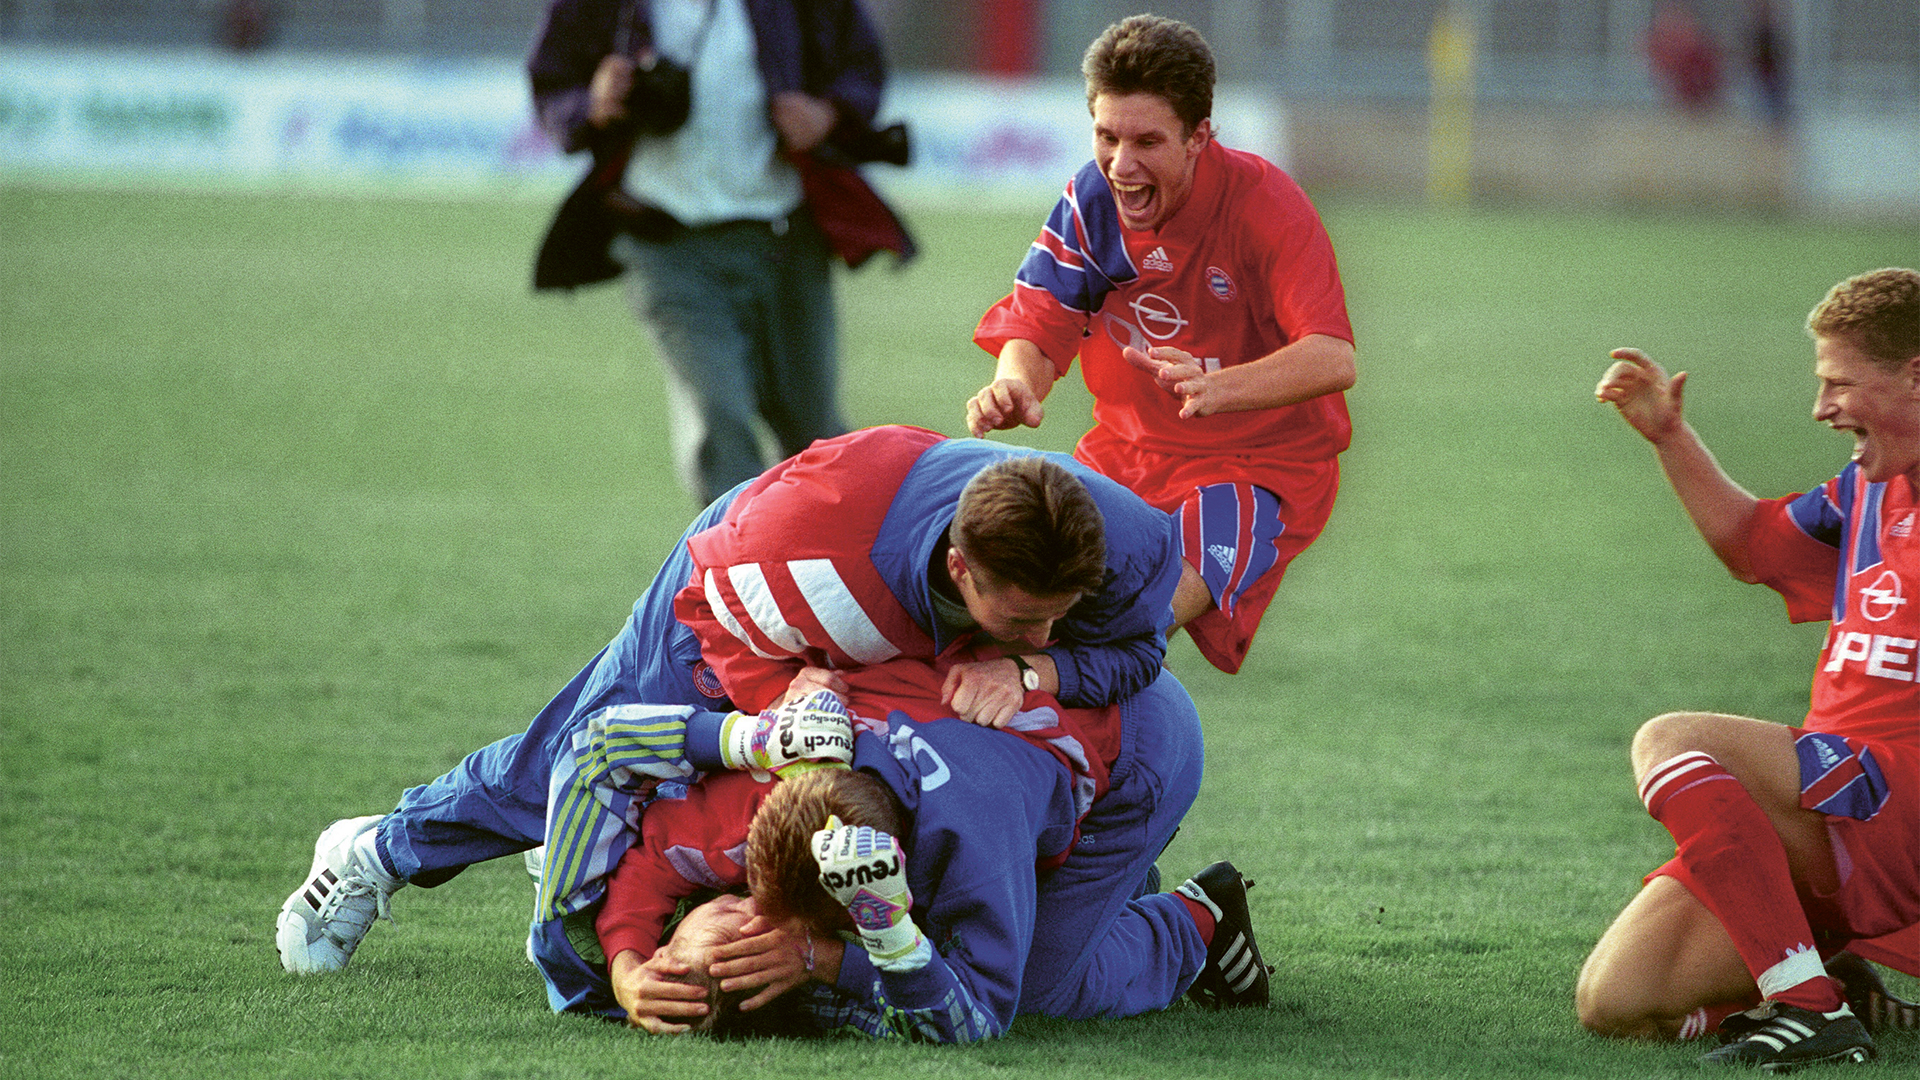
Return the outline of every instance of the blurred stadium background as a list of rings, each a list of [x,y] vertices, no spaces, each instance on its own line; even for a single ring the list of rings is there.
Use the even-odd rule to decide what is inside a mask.
[[[1222,114],[1229,140],[1276,156],[1310,187],[1396,194],[1632,204],[1663,201],[1909,217],[1920,214],[1920,0],[1693,0],[1689,4],[1718,50],[1718,86],[1697,109],[1678,108],[1650,68],[1645,39],[1663,0],[869,0],[897,72],[887,111],[914,124],[918,155],[911,171],[879,177],[896,188],[1053,189],[1086,152],[1076,73],[1083,45],[1110,20],[1145,7],[1193,22],[1217,48],[1222,74]],[[530,123],[518,64],[540,19],[544,0],[0,0],[0,178],[374,179],[380,182],[556,190],[574,168],[556,160]],[[1771,114],[1749,54],[1762,9],[1772,9],[1788,96],[1784,115]]]

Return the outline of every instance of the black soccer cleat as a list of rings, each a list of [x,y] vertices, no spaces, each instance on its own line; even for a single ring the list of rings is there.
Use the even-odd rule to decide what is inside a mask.
[[[1877,1055],[1871,1035],[1844,1002],[1838,1010],[1826,1014],[1767,1001],[1756,1008],[1723,1020],[1722,1031],[1730,1041],[1699,1059],[1703,1065],[1751,1066],[1770,1073],[1785,1073],[1809,1065],[1828,1063],[1864,1063]]]
[[[1251,1007],[1266,1008],[1269,1002],[1269,975],[1272,969],[1265,964],[1257,945],[1245,896],[1252,884],[1228,861],[1215,862],[1179,886],[1174,892],[1206,907],[1213,916],[1216,924],[1205,965],[1187,992],[1189,997],[1208,1008]]]
[[[1839,985],[1847,1002],[1870,1035],[1875,1035],[1894,1030],[1920,1031],[1920,1005],[1900,998],[1891,993],[1871,964],[1854,953],[1842,951],[1827,961],[1825,967],[1827,975]]]

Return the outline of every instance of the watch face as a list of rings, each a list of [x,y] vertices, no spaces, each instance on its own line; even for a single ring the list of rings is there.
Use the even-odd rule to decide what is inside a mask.
[[[1022,673],[1022,680],[1024,688],[1029,691],[1037,690],[1039,685],[1039,677],[1037,671],[1029,667],[1025,667]]]

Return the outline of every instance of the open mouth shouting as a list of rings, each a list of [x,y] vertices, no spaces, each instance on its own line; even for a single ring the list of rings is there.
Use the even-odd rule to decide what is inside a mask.
[[[1137,231],[1160,229],[1182,207],[1192,192],[1195,164],[1210,138],[1210,121],[1201,120],[1190,132],[1166,100],[1152,93],[1115,94],[1101,93],[1093,103],[1093,140],[1096,159],[1113,192],[1122,226]]]

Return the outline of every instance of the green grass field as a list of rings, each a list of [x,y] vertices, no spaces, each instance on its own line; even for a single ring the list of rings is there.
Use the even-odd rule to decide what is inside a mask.
[[[1688,1073],[1702,1047],[1619,1045],[1587,1037],[1572,1020],[1571,985],[1586,950],[1671,844],[1636,802],[1624,748],[1645,717],[1683,706],[1799,718],[1821,627],[1787,627],[1777,598],[1727,579],[1685,522],[1644,445],[1590,394],[1611,347],[1632,344],[1691,372],[1689,415],[1735,476],[1763,495],[1801,489],[1839,469],[1850,444],[1809,421],[1811,351],[1799,323],[1830,283],[1860,270],[1920,260],[1914,226],[1693,214],[1484,210],[1454,214],[1337,198],[1324,201],[1361,339],[1354,441],[1333,526],[1292,571],[1245,672],[1222,677],[1180,641],[1171,662],[1199,702],[1210,744],[1206,788],[1161,865],[1173,879],[1227,856],[1260,882],[1252,900],[1276,981],[1271,1011],[1216,1016],[1185,1007],[1117,1023],[1020,1022],[1009,1039],[971,1048],[650,1040],[609,1024],[553,1016],[521,949],[531,890],[515,859],[476,868],[441,890],[406,890],[344,975],[297,980],[278,969],[271,925],[328,820],[387,809],[397,794],[524,722],[612,633],[695,508],[666,467],[658,378],[616,291],[535,298],[526,281],[546,205],[283,195],[0,191],[0,1077],[546,1077],[815,1076],[1638,1077]],[[1027,215],[915,207],[926,258],[903,272],[873,267],[843,282],[845,400],[856,423],[912,422],[960,434],[963,402],[991,370],[968,338],[977,315],[1003,291],[1043,207]],[[1085,397],[1063,384],[1032,444],[1067,449],[1085,424]],[[1883,1076],[1920,1066],[1920,1039],[1883,1039]]]

